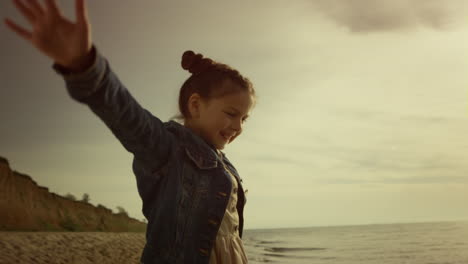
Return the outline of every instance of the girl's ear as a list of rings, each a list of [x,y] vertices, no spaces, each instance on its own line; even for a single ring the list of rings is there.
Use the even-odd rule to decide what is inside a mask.
[[[187,104],[188,102],[188,109],[190,113],[191,118],[198,118],[200,115],[200,104],[201,98],[199,94],[197,93],[193,93],[189,98]]]

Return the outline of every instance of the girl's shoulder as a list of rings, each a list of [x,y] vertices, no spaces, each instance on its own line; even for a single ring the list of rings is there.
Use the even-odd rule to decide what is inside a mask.
[[[175,121],[171,120],[164,123],[166,129],[176,137],[180,148],[193,160],[202,168],[207,167],[215,167],[217,162],[219,159],[217,152],[200,137],[192,132],[190,129]]]

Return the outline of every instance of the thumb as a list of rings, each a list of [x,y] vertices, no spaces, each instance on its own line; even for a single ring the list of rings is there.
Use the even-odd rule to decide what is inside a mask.
[[[86,3],[85,0],[75,0],[76,10],[76,22],[81,25],[89,23],[88,22],[88,15],[86,7]]]

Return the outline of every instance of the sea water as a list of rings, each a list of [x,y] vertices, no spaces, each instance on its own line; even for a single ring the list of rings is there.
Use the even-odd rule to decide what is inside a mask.
[[[435,223],[381,224],[370,225],[297,228],[267,229],[248,229],[244,230],[243,240],[246,253],[251,264],[259,263],[312,264],[318,263],[323,264],[402,264],[406,263],[417,264],[468,264],[468,222],[439,222]]]

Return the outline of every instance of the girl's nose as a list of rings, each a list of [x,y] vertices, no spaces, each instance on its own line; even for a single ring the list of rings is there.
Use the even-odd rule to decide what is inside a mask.
[[[233,125],[234,130],[238,133],[240,133],[242,130],[242,120],[236,120]]]

